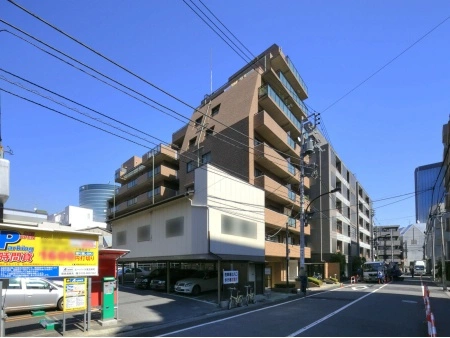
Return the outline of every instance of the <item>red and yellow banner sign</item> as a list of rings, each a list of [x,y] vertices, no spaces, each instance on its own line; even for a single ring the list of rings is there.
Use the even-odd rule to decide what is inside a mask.
[[[9,267],[47,267],[46,271],[51,270],[47,268],[58,268],[58,276],[97,275],[98,267],[98,234],[79,234],[74,232],[68,233],[64,232],[35,230],[13,229],[0,229],[0,265],[3,269]],[[53,271],[49,276],[56,274]]]

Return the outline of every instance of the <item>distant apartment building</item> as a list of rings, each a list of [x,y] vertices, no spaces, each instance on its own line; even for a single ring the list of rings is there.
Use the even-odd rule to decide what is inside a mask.
[[[115,192],[116,185],[106,184],[88,184],[80,186],[79,191],[79,207],[93,210],[93,221],[98,222],[106,222],[107,218],[108,200],[114,196]]]
[[[383,261],[387,264],[392,262],[398,264],[402,269],[404,268],[403,261],[403,249],[401,240],[400,227],[399,225],[381,225],[377,226],[374,226],[374,255],[376,255],[376,260]]]
[[[353,257],[363,257],[369,262],[372,257],[372,203],[369,196],[360,183],[342,161],[331,146],[320,134],[316,134],[321,148],[312,158],[319,169],[318,176],[312,180],[310,198],[313,202],[310,211],[317,211],[311,218],[311,235],[309,236],[312,254],[312,262],[318,262],[329,261],[332,254],[339,252],[345,256],[347,262],[351,263]],[[316,199],[320,195],[332,190],[334,188],[339,189],[334,193],[325,195]],[[349,263],[347,274],[353,273]]]
[[[417,167],[414,172],[415,190],[415,199],[416,221],[420,223],[427,223],[430,214],[436,207],[436,205],[440,203],[439,200],[443,198],[445,190],[444,185],[444,174],[445,170],[443,170],[442,162],[437,162],[439,163],[430,164]]]
[[[159,222],[152,221],[152,211],[179,199],[189,199],[203,193],[204,182],[197,182],[198,172],[209,164],[224,172],[223,176],[232,183],[233,179],[245,182],[264,192],[263,207],[259,216],[263,217],[264,247],[264,269],[258,269],[256,280],[263,278],[267,287],[287,280],[287,274],[292,281],[298,274],[298,264],[300,257],[300,195],[299,155],[301,150],[298,143],[308,112],[303,100],[308,97],[308,90],[292,61],[277,45],[273,45],[230,77],[225,85],[204,98],[192,115],[189,123],[173,133],[171,145],[162,144],[140,156],[132,156],[116,170],[116,182],[122,184],[115,196],[114,203],[110,198],[108,215],[113,231],[113,245],[132,249],[136,239],[128,240],[127,221],[139,214],[142,218],[137,222],[142,226],[151,224],[151,230],[167,227],[167,216]],[[332,215],[333,221],[323,225],[323,252],[326,256],[339,250],[345,254],[370,255],[370,229],[370,210],[370,200],[354,178],[350,179],[340,160],[330,156],[329,160],[325,158],[322,165],[335,168],[324,189],[340,187],[342,196],[336,197],[342,204],[352,206],[350,221],[345,221],[353,229],[351,234],[344,227],[344,216],[337,220],[336,205],[324,205],[319,207]],[[254,207],[253,202],[243,200],[236,190],[232,193],[226,190],[214,190],[214,196],[207,197],[219,203],[221,211],[244,221],[250,221],[240,214]],[[128,254],[126,259],[138,262],[149,262],[163,259],[168,262],[187,260],[186,254],[178,255],[176,247],[167,246],[162,258],[157,252],[141,249],[139,255]],[[306,238],[304,256],[307,263],[313,262],[312,247],[319,252],[317,236],[312,237],[312,231],[317,227],[307,226],[304,233]],[[217,256],[195,255],[191,258],[200,264],[217,261]],[[312,194],[311,179],[308,175],[304,180],[304,190],[306,204]],[[236,254],[231,264],[250,264],[252,258]],[[228,227],[226,217],[215,221],[214,226],[221,226],[222,231]],[[248,243],[244,233],[238,234],[229,241]],[[232,201],[241,201],[238,208]],[[313,160],[311,156],[306,158],[307,163]],[[358,223],[360,217],[363,221],[361,228]],[[347,192],[347,186],[351,193],[352,198]]]

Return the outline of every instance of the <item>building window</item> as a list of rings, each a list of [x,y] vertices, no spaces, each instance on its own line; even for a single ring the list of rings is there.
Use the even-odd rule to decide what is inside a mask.
[[[296,173],[296,169],[295,169],[294,165],[291,164],[289,160],[288,160],[287,164],[288,166],[288,171],[293,175],[297,174]]]
[[[195,120],[195,126],[197,127],[201,125],[202,124],[203,116],[200,117]]]
[[[137,197],[133,198],[127,201],[127,206],[129,206],[133,205],[137,203]]]
[[[161,193],[161,187],[158,187],[153,190],[149,191],[147,195],[148,195],[148,198],[152,198],[155,195],[160,195]]]
[[[219,113],[220,108],[220,104],[216,106],[213,108],[212,107],[211,116],[213,117]]]
[[[126,231],[118,231],[116,235],[116,239],[117,245],[125,245],[126,243]]]
[[[161,167],[159,166],[154,169],[155,170],[150,170],[147,175],[148,178],[152,178],[152,177],[157,175],[160,174],[161,170]]]
[[[131,180],[128,184],[127,182],[127,188],[131,188],[135,186],[137,184],[137,180],[136,179],[132,181]]]
[[[150,241],[151,239],[151,227],[150,225],[146,225],[137,228],[137,242]]]
[[[214,126],[211,126],[213,127],[207,129],[206,132],[205,136],[208,137],[208,136],[212,136],[214,132]]]
[[[336,210],[340,213],[342,214],[342,202],[338,200],[336,200]]]
[[[343,226],[342,221],[337,221],[337,233],[342,234]]]
[[[206,164],[211,162],[211,152],[209,152],[202,155],[202,164]]]
[[[341,173],[341,162],[337,157],[336,159],[336,168],[339,173]]]
[[[184,234],[184,217],[182,216],[180,217],[174,218],[166,221],[166,238],[183,236]]]
[[[186,169],[188,173],[192,171],[196,168],[196,162],[194,161],[189,161],[186,166],[187,166],[187,169]]]
[[[196,137],[195,137],[189,140],[189,147],[194,146],[196,142]]]
[[[297,200],[296,199],[296,195],[294,191],[293,193],[293,191],[289,189],[288,192],[288,198],[292,200],[293,201]]]
[[[264,175],[262,171],[256,168],[254,170],[254,176],[257,177],[262,176]]]

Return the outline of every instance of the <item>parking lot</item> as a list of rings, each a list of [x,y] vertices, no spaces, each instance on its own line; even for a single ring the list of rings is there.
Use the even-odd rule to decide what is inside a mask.
[[[197,296],[183,295],[150,290],[136,289],[133,282],[119,286],[119,300],[116,309],[117,324],[111,326],[112,334],[119,331],[133,329],[137,329],[141,327],[156,327],[190,319],[201,316],[208,315],[221,310],[217,304],[217,292],[211,292],[203,293]],[[6,336],[61,336],[60,329],[52,331],[46,331],[39,323],[44,317],[49,317],[62,323],[63,311],[47,311],[45,316],[33,317],[30,312],[26,312],[11,314],[6,321]],[[66,313],[66,328],[69,336],[83,335],[83,313]],[[96,331],[106,329],[97,323],[101,318],[100,311],[93,311],[90,331]]]

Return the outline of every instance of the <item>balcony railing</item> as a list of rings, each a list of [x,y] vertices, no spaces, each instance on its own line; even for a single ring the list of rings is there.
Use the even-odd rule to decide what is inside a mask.
[[[278,74],[280,79],[282,83],[288,90],[294,100],[300,107],[305,114],[307,114],[308,111],[306,106],[296,93],[294,89],[284,75],[280,72]]]
[[[296,69],[294,65],[288,56],[286,57],[287,63],[291,71],[294,75],[295,77],[301,85],[307,95],[308,95],[308,89],[304,81],[297,70]]]
[[[286,116],[294,125],[297,129],[301,131],[302,130],[302,126],[300,122],[294,115],[291,111],[283,101],[276,93],[271,87],[271,86],[267,84],[259,88],[259,97],[266,95],[272,99]]]

